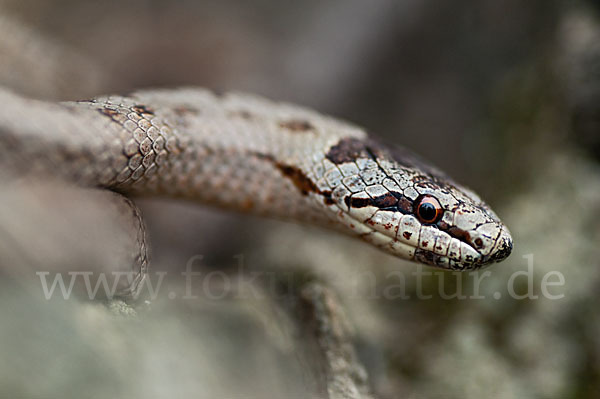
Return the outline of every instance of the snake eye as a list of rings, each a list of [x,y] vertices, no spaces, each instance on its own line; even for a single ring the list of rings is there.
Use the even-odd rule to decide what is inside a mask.
[[[438,200],[431,196],[426,195],[418,199],[415,212],[419,220],[423,223],[432,224],[437,222],[441,217],[443,213],[443,210]]]

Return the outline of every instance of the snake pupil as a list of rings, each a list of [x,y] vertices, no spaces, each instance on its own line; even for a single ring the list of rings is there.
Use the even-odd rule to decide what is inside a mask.
[[[430,220],[434,219],[436,214],[436,210],[434,206],[429,203],[425,203],[420,206],[419,211],[421,217],[426,220]]]

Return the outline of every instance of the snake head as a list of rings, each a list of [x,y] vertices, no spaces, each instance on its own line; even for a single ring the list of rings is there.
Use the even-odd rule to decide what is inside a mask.
[[[493,211],[473,192],[457,184],[440,172],[404,149],[390,150],[369,139],[345,139],[330,148],[324,161],[323,180],[332,188],[330,208],[336,211],[336,218],[365,240],[399,257],[446,269],[459,270],[472,270],[503,260],[509,256],[513,246],[510,232]]]

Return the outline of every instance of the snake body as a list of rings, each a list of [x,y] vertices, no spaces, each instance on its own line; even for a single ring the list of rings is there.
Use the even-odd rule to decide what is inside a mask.
[[[475,194],[403,149],[391,149],[370,138],[363,129],[298,106],[274,102],[255,96],[235,93],[218,95],[204,89],[182,88],[140,91],[124,96],[106,96],[87,101],[52,103],[28,99],[0,89],[0,163],[4,171],[35,176],[54,175],[83,186],[106,188],[130,196],[157,195],[182,198],[246,212],[325,225],[356,236],[399,257],[447,269],[460,270],[475,269],[506,258],[513,248],[510,233],[493,211]],[[424,199],[434,201],[440,216],[427,221],[418,214]]]

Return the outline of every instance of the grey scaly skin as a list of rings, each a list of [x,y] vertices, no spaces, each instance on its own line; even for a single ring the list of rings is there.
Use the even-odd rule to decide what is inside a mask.
[[[0,90],[0,165],[12,174],[34,176],[53,175],[82,186],[106,188],[126,195],[175,197],[252,213],[325,225],[358,237],[398,257],[447,269],[471,270],[505,259],[511,252],[512,240],[508,230],[492,210],[476,195],[402,149],[391,149],[372,140],[363,129],[298,106],[272,102],[255,96],[240,94],[216,95],[204,89],[182,88],[178,89],[139,91],[126,96],[100,97],[90,101],[50,103],[23,98],[5,90]]]

